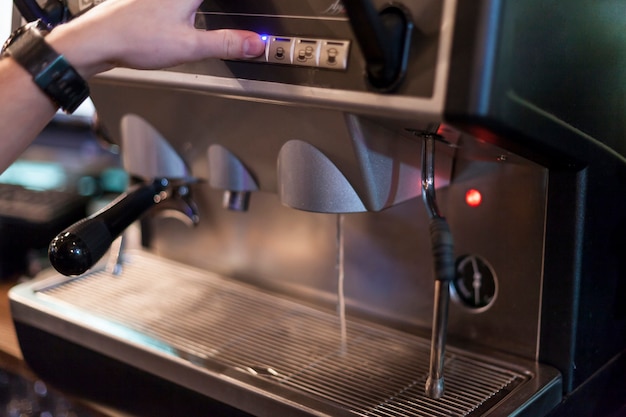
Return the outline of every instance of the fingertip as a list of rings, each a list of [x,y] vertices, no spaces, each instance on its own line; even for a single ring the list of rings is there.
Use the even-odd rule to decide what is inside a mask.
[[[243,49],[244,57],[248,58],[252,58],[257,57],[263,53],[265,49],[265,43],[259,34],[255,34],[245,38],[243,42]]]

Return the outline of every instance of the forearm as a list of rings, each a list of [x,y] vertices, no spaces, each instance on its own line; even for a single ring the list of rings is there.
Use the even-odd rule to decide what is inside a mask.
[[[30,74],[10,58],[2,58],[0,62],[0,104],[0,162],[0,172],[4,171],[24,150],[45,126],[54,115],[56,111],[56,107],[48,97],[35,85]]]
[[[138,69],[159,69],[187,62],[210,58],[241,59],[256,57],[264,51],[265,45],[258,34],[249,31],[231,30],[199,31],[193,27],[194,15],[202,0],[108,0],[68,23],[58,26],[45,38],[45,42],[68,62],[86,80],[103,71],[119,66]],[[12,58],[2,58],[0,62],[0,135],[0,172],[7,168],[23,151],[53,117],[57,108],[50,99],[37,86],[29,73]]]

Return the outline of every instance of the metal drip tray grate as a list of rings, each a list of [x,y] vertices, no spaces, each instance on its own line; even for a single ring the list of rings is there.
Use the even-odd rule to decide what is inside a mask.
[[[105,272],[97,272],[75,279],[54,280],[32,291],[33,298],[44,303],[47,310],[57,308],[60,316],[78,325],[91,329],[99,335],[124,340],[136,348],[171,359],[176,366],[206,374],[210,380],[258,393],[287,408],[294,407],[309,410],[311,415],[403,416],[466,416],[482,414],[535,378],[534,372],[517,365],[487,359],[461,350],[449,349],[446,358],[446,393],[441,400],[428,399],[423,393],[429,358],[429,341],[382,327],[356,321],[347,321],[347,339],[342,341],[339,318],[335,315],[265,293],[209,273],[139,252],[130,255],[123,274],[117,277]],[[191,380],[189,388],[201,391],[206,388]],[[103,352],[115,356],[116,352]],[[227,402],[230,398],[217,398]]]

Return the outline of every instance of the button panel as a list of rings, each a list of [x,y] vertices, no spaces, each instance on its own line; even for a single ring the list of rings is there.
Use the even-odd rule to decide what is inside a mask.
[[[269,35],[265,38],[266,44],[265,56],[254,60],[268,63],[299,66],[316,67],[337,70],[346,70],[349,56],[350,41],[342,40],[330,40],[311,38],[307,38],[276,36]]]

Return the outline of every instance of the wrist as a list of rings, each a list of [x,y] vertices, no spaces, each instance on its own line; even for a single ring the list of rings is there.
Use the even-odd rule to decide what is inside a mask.
[[[31,75],[34,83],[57,105],[67,112],[72,113],[89,95],[89,88],[84,80],[73,66],[67,61],[65,57],[48,44],[45,39],[47,31],[38,21],[30,23],[15,31],[5,44],[2,51],[2,56],[9,56]]]
[[[89,39],[91,35],[75,29],[73,22],[56,27],[46,38],[47,42],[56,50],[66,58],[83,78],[87,80],[99,73],[114,67],[99,56],[100,51],[92,46],[88,46],[84,40]]]

